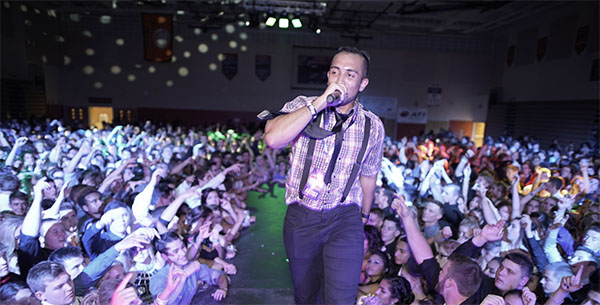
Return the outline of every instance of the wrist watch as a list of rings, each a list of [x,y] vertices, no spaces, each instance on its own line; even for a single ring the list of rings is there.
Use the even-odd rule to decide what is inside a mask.
[[[366,213],[361,212],[361,217],[367,219],[368,220],[370,216],[370,212],[369,214],[364,214]]]
[[[307,107],[309,110],[312,116],[313,121],[316,117],[318,113],[316,109],[312,103],[314,101],[308,101],[307,103]]]

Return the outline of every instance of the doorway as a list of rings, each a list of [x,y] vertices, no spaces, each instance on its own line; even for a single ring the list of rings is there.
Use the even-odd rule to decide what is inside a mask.
[[[90,106],[89,109],[89,123],[91,128],[93,126],[99,129],[103,129],[103,122],[107,123],[112,124],[113,120],[113,107],[108,107]]]

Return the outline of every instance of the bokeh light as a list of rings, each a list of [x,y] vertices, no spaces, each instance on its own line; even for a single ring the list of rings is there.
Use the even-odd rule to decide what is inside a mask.
[[[198,51],[201,53],[207,53],[208,51],[208,46],[206,44],[202,43],[198,45]]]
[[[210,63],[209,66],[209,70],[212,71],[216,71],[217,69],[217,64],[213,63]]]
[[[112,66],[110,70],[111,72],[112,73],[116,75],[121,73],[121,69],[120,66],[116,65]]]
[[[88,65],[84,67],[83,68],[83,73],[87,75],[90,75],[94,73],[94,68],[92,66]]]
[[[178,69],[178,73],[181,77],[185,77],[188,76],[189,72],[189,70],[185,67],[181,67]]]

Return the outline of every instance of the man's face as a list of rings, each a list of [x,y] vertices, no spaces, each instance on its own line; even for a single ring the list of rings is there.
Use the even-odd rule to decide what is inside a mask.
[[[407,243],[403,241],[398,241],[396,246],[396,250],[394,254],[394,259],[396,264],[399,265],[405,264],[409,260],[410,256],[410,250]]]
[[[74,300],[75,297],[74,292],[74,285],[69,275],[65,272],[66,273],[61,273],[58,277],[51,280],[47,283],[45,291],[39,291],[35,292],[35,296],[39,299],[44,301],[50,304],[57,305],[64,305],[71,304]]]
[[[103,207],[103,201],[101,200],[101,196],[98,192],[93,192],[84,197],[85,199],[86,204],[83,206],[83,210],[89,214],[91,216],[98,219],[101,215],[102,205]]]
[[[585,235],[583,240],[584,242],[584,246],[589,249],[596,253],[600,251],[600,232],[589,230],[585,233]]]
[[[109,225],[109,230],[114,233],[118,235],[122,235],[122,234],[126,233],[128,227],[130,222],[130,217],[129,212],[127,209],[123,208],[118,208],[114,211],[115,215],[114,213],[111,223]]]
[[[504,259],[501,263],[499,267],[496,272],[495,285],[500,291],[504,293],[510,290],[520,288],[524,279],[521,273],[521,270],[519,265],[513,262],[508,259]],[[525,283],[527,282],[525,279]]]
[[[53,225],[49,229],[44,237],[45,239],[45,247],[49,249],[54,250],[61,248],[65,246],[67,236],[64,228],[62,223],[58,222]]]
[[[71,279],[75,279],[83,270],[85,266],[84,263],[84,258],[80,256],[76,257],[69,258],[63,261],[63,266],[65,270],[69,275]]]
[[[379,229],[381,228],[383,219],[377,214],[373,213],[372,214],[371,213],[367,222],[367,225],[370,225],[375,227]]]
[[[546,294],[551,294],[555,292],[558,288],[560,285],[561,279],[556,277],[554,272],[547,270],[546,269],[543,273],[543,277],[541,281],[540,281]]]
[[[449,186],[445,186],[442,191],[442,196],[444,203],[455,203],[453,202],[457,199],[453,197],[453,187]]]
[[[327,74],[328,80],[328,85],[334,83],[343,85],[347,90],[347,96],[342,98],[341,104],[345,104],[353,102],[356,98],[359,92],[363,91],[369,83],[368,78],[366,78],[365,61],[361,55],[343,52],[336,54],[332,60],[330,68]]]
[[[182,241],[178,239],[167,244],[166,247],[166,260],[169,262],[174,264],[179,267],[184,267],[188,262],[186,249]]]
[[[70,211],[65,215],[61,217],[61,222],[63,225],[66,231],[70,232],[74,232],[77,228],[78,223],[78,219],[75,211],[73,210],[71,211]]]
[[[442,216],[440,207],[437,204],[429,202],[431,203],[428,203],[423,211],[422,220],[425,222],[434,222],[440,219],[441,219]]]
[[[390,242],[399,235],[399,233],[395,222],[389,220],[385,220],[381,229],[382,240],[386,243]]]
[[[9,206],[14,213],[18,216],[23,216],[26,214],[28,205],[27,201],[20,198],[14,198],[10,200],[9,205]]]

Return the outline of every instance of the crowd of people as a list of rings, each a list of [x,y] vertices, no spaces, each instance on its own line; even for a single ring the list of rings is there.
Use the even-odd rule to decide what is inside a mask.
[[[122,125],[100,129],[72,129],[55,120],[30,122],[11,120],[0,123],[0,218],[0,301],[16,304],[190,304],[196,293],[210,293],[215,300],[227,299],[230,280],[238,271],[231,261],[237,253],[235,242],[255,220],[245,205],[248,189],[273,195],[273,185],[285,183],[289,150],[266,148],[260,128],[214,125],[190,128],[162,124]],[[556,142],[544,149],[532,138],[488,138],[480,148],[466,138],[459,139],[450,132],[417,136],[396,141],[386,138],[374,204],[364,229],[364,257],[356,304],[596,304],[600,302],[599,270],[600,240],[598,173],[600,166],[597,143],[561,146]]]
[[[23,304],[190,304],[197,292],[210,293],[217,302],[227,298],[230,280],[238,271],[231,261],[237,254],[236,239],[257,220],[246,206],[246,191],[254,189],[267,193],[269,189],[260,185],[270,185],[273,174],[280,173],[281,159],[274,151],[262,149],[261,131],[215,125],[192,128],[174,127],[168,124],[119,125],[102,129],[72,129],[56,120],[30,122],[12,120],[0,123],[1,170],[0,179],[0,303]]]
[[[458,139],[451,132],[397,141],[386,140],[378,191],[365,229],[364,258],[357,304],[526,304],[598,304],[600,300],[599,267],[600,239],[598,172],[600,164],[597,143],[560,146],[557,140],[545,150],[532,138],[487,138],[481,147],[476,147],[468,138]]]

